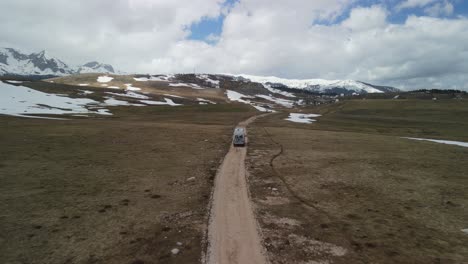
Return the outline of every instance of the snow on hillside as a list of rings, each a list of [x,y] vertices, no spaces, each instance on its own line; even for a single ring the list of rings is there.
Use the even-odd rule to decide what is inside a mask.
[[[293,94],[288,92],[282,91],[278,89],[272,88],[270,84],[263,84],[264,86],[269,92],[282,95],[286,97],[294,98],[297,97]]]
[[[196,77],[201,80],[207,83],[208,83],[215,88],[219,88],[220,86],[220,82],[219,80],[215,80],[211,79],[209,75],[205,74],[197,74]]]
[[[354,91],[360,93],[383,93],[383,91],[377,89],[371,86],[358,81],[350,80],[335,80],[313,79],[288,79],[280,78],[272,76],[258,76],[243,74],[238,75],[230,75],[236,77],[240,77],[255,82],[263,84],[265,88],[270,89],[274,88],[272,84],[279,84],[287,86],[289,88],[304,89],[316,92],[323,93],[329,92],[334,89],[344,89],[350,91]]]
[[[106,111],[92,111],[86,108],[86,105],[94,104],[98,106],[99,102],[86,98],[70,98],[62,95],[45,93],[21,86],[16,86],[7,84],[0,82],[0,90],[2,95],[0,98],[0,114],[18,116],[33,117],[31,116],[24,116],[31,114],[52,114],[56,115],[67,114],[88,114],[90,113],[102,115],[102,114],[106,115],[111,114]]]
[[[258,94],[254,96],[273,102],[277,104],[285,107],[290,108],[294,106],[294,101],[283,99],[277,98],[272,96],[264,95],[262,95]]]
[[[249,99],[253,99],[255,97],[245,95],[235,91],[229,90],[227,90],[226,93],[227,96],[230,101],[236,101],[241,103],[248,104],[252,106],[261,112],[276,112],[273,110],[268,109],[263,106],[258,105],[258,104],[249,100],[244,100],[243,98]]]
[[[338,82],[338,80],[311,79],[287,79],[271,76],[258,76],[243,74],[239,74],[241,75],[234,75],[236,76],[240,76],[253,82],[256,82],[264,84],[269,83],[278,83],[283,84],[289,87],[303,89],[313,85],[329,85]]]
[[[106,100],[102,103],[86,97],[86,95],[95,93],[91,91],[81,90],[80,94],[84,98],[71,98],[66,95],[61,94],[47,93],[39,91],[23,86],[0,82],[0,92],[3,96],[0,96],[0,114],[14,116],[18,116],[32,118],[39,118],[56,119],[58,118],[43,117],[37,115],[72,115],[87,116],[88,114],[99,115],[113,115],[106,107],[111,106],[136,106],[159,105],[164,105],[177,106],[182,105],[176,103],[170,99],[164,98],[165,101],[152,101],[148,96],[131,91],[126,91],[126,93],[117,93],[107,92],[108,96],[104,97]],[[136,99],[141,103],[134,103],[119,99],[125,99],[126,98]],[[119,97],[117,100],[114,96]]]

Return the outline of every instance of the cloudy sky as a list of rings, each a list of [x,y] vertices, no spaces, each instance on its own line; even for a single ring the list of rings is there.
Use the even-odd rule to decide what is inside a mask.
[[[80,64],[93,60],[109,63],[122,71],[144,73],[204,72],[215,73],[240,73],[295,78],[354,79],[384,85],[392,85],[402,88],[449,88],[468,89],[468,1],[460,0],[284,0],[80,0],[75,1],[53,0],[1,0],[0,7],[2,14],[0,18],[0,46],[17,48],[29,52],[44,50],[70,64]]]

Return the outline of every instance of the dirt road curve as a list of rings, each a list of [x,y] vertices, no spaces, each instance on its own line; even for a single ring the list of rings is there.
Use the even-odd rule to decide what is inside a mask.
[[[266,257],[263,254],[263,250],[260,237],[257,229],[257,225],[248,194],[248,189],[246,180],[245,159],[247,147],[231,147],[216,176],[211,215],[208,233],[209,245],[206,263],[211,264],[240,263],[267,263]],[[245,127],[250,123],[254,121],[256,116],[238,124]]]

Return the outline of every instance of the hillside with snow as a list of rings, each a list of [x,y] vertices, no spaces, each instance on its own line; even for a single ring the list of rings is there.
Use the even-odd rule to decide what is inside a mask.
[[[353,80],[336,80],[314,79],[287,79],[270,76],[258,76],[243,74],[239,75],[231,75],[241,80],[242,80],[260,83],[269,88],[285,88],[306,90],[312,92],[321,93],[346,94],[359,93],[357,94],[366,93],[376,93],[395,92],[399,91],[397,88],[385,86],[379,86]]]
[[[83,73],[115,73],[114,68],[110,65],[97,62],[91,62],[78,66],[70,66],[61,60],[51,56],[45,51],[40,51],[42,52],[28,54],[12,48],[0,48],[0,76],[5,75],[40,76],[62,76]]]
[[[399,90],[393,87],[383,86],[379,86],[355,80],[336,80],[314,79],[288,79],[269,76],[257,76],[244,74],[236,75],[228,74],[220,75],[198,74],[196,78],[180,80],[180,85],[192,84],[199,81],[199,84],[211,87],[219,87],[221,78],[229,76],[237,81],[244,82],[248,81],[261,84],[272,93],[281,93],[288,97],[293,91],[288,91],[288,89],[303,90],[314,93],[323,94],[344,94],[348,95],[355,94],[398,92]],[[41,52],[28,54],[12,48],[0,48],[0,76],[5,75],[36,76],[62,76],[89,73],[118,74],[112,65],[102,63],[94,61],[78,66],[70,66],[61,60],[51,56],[44,51]]]

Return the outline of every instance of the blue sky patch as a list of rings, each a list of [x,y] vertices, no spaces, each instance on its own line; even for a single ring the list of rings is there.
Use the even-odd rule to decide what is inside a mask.
[[[317,21],[313,24],[325,25],[329,25],[338,24],[345,20],[349,17],[350,13],[353,8],[362,7],[370,7],[374,5],[381,5],[387,9],[388,13],[388,22],[395,24],[404,24],[408,17],[412,15],[419,16],[425,16],[429,15],[424,12],[425,8],[433,5],[435,3],[423,7],[405,8],[407,9],[397,10],[397,5],[405,1],[403,0],[399,1],[391,0],[378,1],[372,0],[361,0],[357,1],[351,5],[339,16],[333,21]],[[448,16],[450,18],[461,16],[468,16],[468,1],[456,0],[454,1],[448,1],[454,6],[454,11],[452,15]],[[438,1],[439,3],[443,3],[442,1]]]
[[[221,36],[225,15],[221,14],[216,18],[204,18],[198,23],[192,24],[189,28],[191,34],[188,38],[192,40],[197,40],[204,41],[211,44],[216,43],[216,37]],[[234,5],[239,0],[226,0],[223,4],[224,7],[229,7]],[[213,36],[215,38],[209,38]]]
[[[207,39],[210,35],[213,36],[220,36],[222,29],[225,16],[221,15],[217,18],[206,18],[202,19],[199,23],[193,24],[192,24],[190,28],[191,34],[188,38],[192,40],[197,40],[204,41],[208,43],[214,42],[216,42],[211,40]]]

